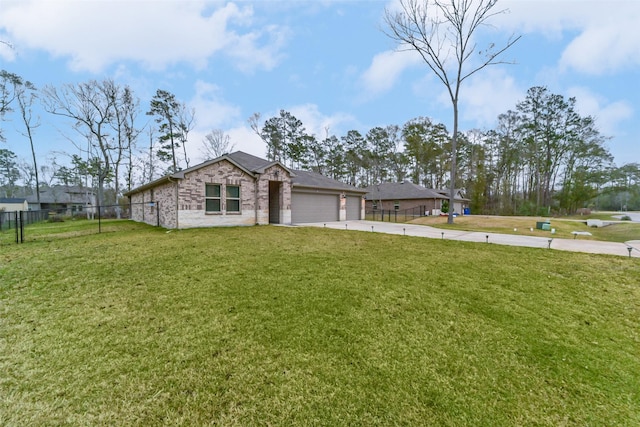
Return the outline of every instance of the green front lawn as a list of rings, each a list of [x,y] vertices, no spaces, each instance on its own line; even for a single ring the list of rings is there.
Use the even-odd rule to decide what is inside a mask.
[[[613,223],[601,228],[587,226],[587,219],[565,218],[522,217],[516,216],[467,215],[454,218],[454,224],[447,224],[447,217],[421,217],[409,222],[413,224],[426,225],[439,228],[496,233],[560,238],[571,239],[575,238],[573,232],[590,232],[591,236],[580,235],[580,240],[591,240],[621,242],[633,240],[640,240],[640,223],[627,221],[620,221],[610,216],[602,221]],[[536,228],[536,223],[549,221],[551,227],[555,230],[553,234],[549,231]]]
[[[136,225],[133,230],[0,247],[0,425],[331,425],[452,425],[640,425],[640,264],[634,259],[339,230],[264,226],[171,231]]]

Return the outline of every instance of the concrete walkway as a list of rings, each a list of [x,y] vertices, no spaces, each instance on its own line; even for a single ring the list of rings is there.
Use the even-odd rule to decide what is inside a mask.
[[[358,220],[360,221],[343,221],[335,222],[296,224],[300,226],[325,227],[334,229],[353,230],[424,237],[431,238],[496,244],[551,249],[589,253],[614,255],[640,258],[640,242],[633,242],[621,243],[586,240],[574,239],[567,239],[479,232],[472,232],[456,230],[447,230],[426,226],[409,224]]]

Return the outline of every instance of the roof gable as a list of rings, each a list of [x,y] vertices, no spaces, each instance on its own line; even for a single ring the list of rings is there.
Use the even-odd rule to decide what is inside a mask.
[[[204,162],[186,169],[178,172],[171,175],[173,178],[182,179],[186,173],[226,160],[251,175],[260,174],[270,167],[276,165],[278,165],[289,172],[289,169],[277,161],[271,161],[240,151],[236,151]]]
[[[292,177],[292,183],[294,187],[300,187],[319,188],[354,192],[361,193],[365,193],[366,191],[330,178],[315,172],[299,170],[294,170],[295,173]]]
[[[367,193],[365,197],[368,200],[386,200],[421,199],[445,199],[446,197],[432,190],[413,183],[407,180],[399,183],[382,183],[377,185],[373,185],[366,188]]]
[[[184,179],[185,174],[225,160],[231,163],[251,176],[255,178],[271,167],[278,166],[288,172],[292,179],[292,185],[295,187],[304,187],[337,190],[361,193],[365,193],[366,191],[344,183],[314,172],[298,170],[291,170],[278,161],[270,161],[241,151],[237,151],[204,162],[173,174],[165,176],[151,182],[138,187],[124,194],[126,196],[152,188],[163,183],[177,179]]]

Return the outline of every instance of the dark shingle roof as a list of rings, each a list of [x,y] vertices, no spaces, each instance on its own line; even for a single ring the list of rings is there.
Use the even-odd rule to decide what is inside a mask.
[[[83,204],[91,200],[94,195],[94,191],[90,188],[77,186],[67,186],[58,185],[47,188],[41,189],[40,194],[40,203],[81,203]],[[26,197],[29,203],[38,203],[37,195],[33,194]]]
[[[17,204],[21,204],[25,202],[27,200],[24,198],[0,198],[0,203],[5,203],[10,204],[8,203]]]
[[[419,199],[446,199],[446,197],[432,190],[406,180],[399,183],[382,183],[377,185],[373,185],[366,188],[367,193],[365,197],[368,200],[396,200]]]
[[[292,179],[292,183],[294,187],[303,187],[318,188],[349,191],[352,192],[365,193],[366,190],[360,189],[314,172],[309,171],[295,170]]]
[[[252,155],[241,151],[233,152],[226,156],[246,169],[252,171],[256,171],[263,170],[267,167],[278,162],[269,161]]]
[[[292,178],[292,183],[294,187],[301,187],[347,191],[359,193],[365,193],[365,191],[317,173],[306,171],[289,169],[280,162],[267,160],[241,151],[236,151],[191,167],[173,174],[162,177],[156,180],[136,188],[123,195],[127,196],[146,189],[151,188],[172,178],[179,179],[183,179],[186,173],[193,171],[218,162],[224,160],[230,161],[251,175],[256,174],[262,174],[269,167],[273,165],[278,165],[287,170],[290,174]]]

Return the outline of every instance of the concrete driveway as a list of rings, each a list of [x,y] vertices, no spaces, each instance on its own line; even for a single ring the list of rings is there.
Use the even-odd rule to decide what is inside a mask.
[[[395,223],[359,220],[360,221],[343,221],[335,222],[296,224],[300,226],[325,227],[326,228],[396,234],[441,239],[508,245],[561,250],[579,252],[616,255],[630,257],[640,257],[640,241],[623,243],[581,240],[579,236],[575,239],[564,239],[556,238],[477,232],[471,232],[455,230],[445,230],[427,226],[399,223]]]
[[[632,212],[625,212],[620,214],[614,215],[612,216],[615,218],[622,218],[623,216],[627,216],[634,222],[640,222],[640,212],[636,212],[630,211]]]

